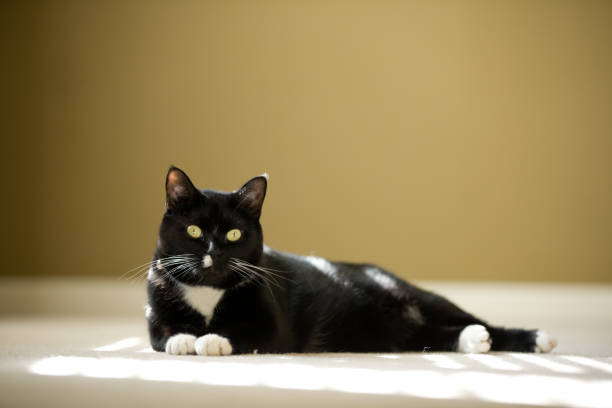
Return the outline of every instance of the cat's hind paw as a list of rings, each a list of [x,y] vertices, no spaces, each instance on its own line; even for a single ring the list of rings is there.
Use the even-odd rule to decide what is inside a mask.
[[[228,339],[224,337],[220,336],[216,334],[208,334],[198,338],[195,342],[195,352],[199,355],[213,356],[217,356],[230,355],[232,352],[232,347]]]
[[[535,345],[534,352],[539,353],[547,353],[553,350],[557,346],[558,342],[556,338],[550,336],[547,332],[542,330],[538,330],[535,335]]]
[[[464,328],[459,335],[457,351],[465,353],[485,353],[489,351],[491,347],[491,338],[486,328],[481,325],[469,325]]]
[[[182,334],[177,334],[169,338],[166,343],[165,349],[166,353],[174,355],[181,355],[194,354],[195,352],[194,344],[196,340],[195,336],[188,334]]]

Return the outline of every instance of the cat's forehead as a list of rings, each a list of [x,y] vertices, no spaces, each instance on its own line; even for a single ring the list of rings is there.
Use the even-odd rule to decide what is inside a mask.
[[[201,190],[204,199],[195,211],[193,215],[198,218],[203,222],[210,224],[222,224],[241,221],[240,213],[236,211],[236,203],[234,198],[231,193],[226,193],[209,190]]]

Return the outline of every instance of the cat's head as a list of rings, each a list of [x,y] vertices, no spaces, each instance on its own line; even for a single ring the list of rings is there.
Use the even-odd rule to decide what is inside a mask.
[[[180,282],[190,285],[203,285],[225,288],[235,286],[247,277],[239,262],[257,264],[263,252],[263,236],[259,220],[267,186],[267,175],[259,176],[250,180],[237,190],[229,193],[197,189],[183,171],[175,167],[170,167],[166,179],[166,209],[160,226],[156,254],[156,258],[160,259],[154,266]]]

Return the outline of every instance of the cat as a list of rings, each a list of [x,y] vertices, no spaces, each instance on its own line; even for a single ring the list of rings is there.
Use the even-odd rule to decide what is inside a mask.
[[[180,168],[170,167],[166,177],[166,208],[159,230],[159,236],[147,280],[148,303],[146,313],[152,349],[172,354],[223,355],[251,353],[448,351],[483,353],[490,351],[550,352],[558,342],[542,330],[509,329],[490,325],[459,308],[444,297],[417,287],[374,265],[336,262],[313,256],[300,256],[275,250],[264,245],[260,217],[268,183],[267,175],[252,178],[239,189],[230,193],[197,189]]]

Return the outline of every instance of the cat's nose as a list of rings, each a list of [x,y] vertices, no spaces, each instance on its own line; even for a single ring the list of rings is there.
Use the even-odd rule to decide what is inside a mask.
[[[204,256],[202,260],[202,264],[204,268],[207,268],[213,265],[213,261],[211,255],[208,254]]]

